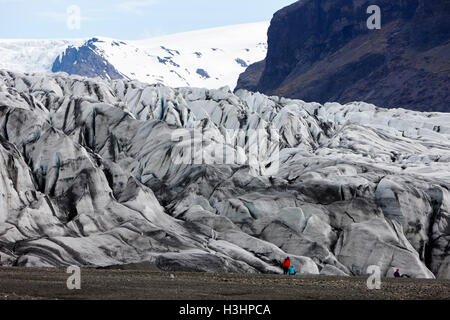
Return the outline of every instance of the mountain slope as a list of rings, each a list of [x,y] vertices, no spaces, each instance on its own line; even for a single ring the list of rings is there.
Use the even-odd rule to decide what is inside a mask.
[[[64,72],[71,74],[81,75],[94,78],[97,77],[108,79],[122,79],[123,75],[118,72],[107,60],[96,52],[97,48],[94,44],[100,40],[93,38],[81,46],[77,47],[70,47],[65,50],[65,52],[56,59],[52,66],[51,72]]]
[[[189,86],[216,88],[227,86],[233,89],[236,85],[238,76],[250,64],[264,58],[267,51],[267,30],[269,23],[263,22],[202,30],[137,41],[123,41],[101,37],[79,40],[0,40],[0,68],[22,72],[62,72],[92,77],[98,76],[107,79],[127,78],[149,83],[160,83],[174,87]]]
[[[336,101],[342,103],[357,101],[365,101],[383,107],[400,107],[424,111],[450,111],[450,2],[438,0],[393,1],[383,0],[376,3],[381,9],[382,30],[369,30],[365,24],[369,16],[365,10],[374,3],[370,1],[343,0],[338,2],[330,0],[310,0],[297,2],[281,10],[275,14],[270,26],[268,36],[269,47],[263,71],[250,68],[242,77],[236,89],[243,88],[265,93],[318,102]]]
[[[234,94],[226,89],[173,88],[125,80],[96,80],[73,76],[0,72],[0,263],[8,265],[31,266],[63,266],[67,265],[102,266],[150,261],[165,270],[280,273],[279,262],[288,255],[304,274],[364,275],[370,265],[379,265],[384,276],[392,276],[393,267],[418,278],[450,278],[450,142],[450,114],[413,112],[401,109],[386,110],[364,103],[341,105],[337,103],[319,104],[255,94],[242,90]],[[261,150],[255,161],[253,152],[256,144]],[[227,155],[225,163],[217,157],[222,153]],[[260,135],[255,142],[254,132]]]

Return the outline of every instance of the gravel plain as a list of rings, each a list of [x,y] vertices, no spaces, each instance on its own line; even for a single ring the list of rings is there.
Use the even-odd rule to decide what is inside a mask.
[[[450,300],[450,281],[446,280],[390,279],[383,279],[381,290],[367,290],[366,278],[329,277],[321,276],[302,276],[290,277],[278,275],[218,274],[171,272],[164,272],[150,266],[143,268],[81,269],[81,290],[67,290],[66,282],[70,274],[66,273],[66,269],[28,268],[20,268],[0,267],[0,300],[166,300]]]

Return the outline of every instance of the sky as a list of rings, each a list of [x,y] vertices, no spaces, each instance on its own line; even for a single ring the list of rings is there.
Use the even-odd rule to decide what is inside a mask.
[[[201,29],[253,22],[269,21],[276,11],[294,2],[293,0],[123,0],[0,0],[0,38],[37,39],[58,39],[81,38],[100,36],[126,40],[142,39],[164,35]]]

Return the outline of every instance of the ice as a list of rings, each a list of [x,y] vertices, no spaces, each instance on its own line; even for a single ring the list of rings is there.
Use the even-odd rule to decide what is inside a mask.
[[[63,266],[71,264],[90,266],[151,262],[166,270],[281,273],[280,262],[289,255],[300,273],[356,276],[365,274],[369,265],[379,265],[385,277],[395,267],[417,278],[449,278],[450,168],[449,114],[413,112],[401,109],[385,110],[359,101],[345,105],[330,103],[324,105],[263,95],[240,90],[235,94],[225,87],[220,89],[174,88],[127,80],[90,79],[62,74],[26,74],[0,70],[0,83],[4,84],[0,94],[0,240],[1,264],[27,266]],[[249,167],[247,152],[254,142],[248,135],[257,128],[269,147],[258,165],[279,154],[279,169],[268,175],[261,174],[264,170]],[[227,151],[231,156],[229,162],[177,162],[192,146]],[[201,132],[203,136],[188,142],[172,138],[181,129],[190,134]],[[196,158],[205,156],[201,151],[194,149]]]

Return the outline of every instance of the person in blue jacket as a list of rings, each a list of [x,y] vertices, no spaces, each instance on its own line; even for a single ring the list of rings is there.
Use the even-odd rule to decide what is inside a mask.
[[[405,274],[401,275],[403,274],[401,274],[399,269],[398,268],[394,274],[394,277],[397,278],[412,278],[409,275]]]
[[[296,275],[297,271],[296,271],[294,266],[291,265],[289,269],[289,275],[293,276]]]

